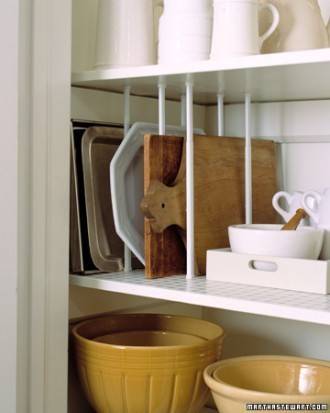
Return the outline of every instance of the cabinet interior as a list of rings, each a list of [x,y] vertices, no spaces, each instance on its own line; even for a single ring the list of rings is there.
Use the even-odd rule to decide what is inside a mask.
[[[328,326],[232,311],[228,311],[141,297],[83,288],[70,285],[70,319],[74,319],[111,311],[132,312],[151,312],[184,314],[207,319],[221,323],[226,330],[227,334],[224,357],[258,354],[281,354],[311,357],[330,360],[330,348],[324,344],[330,341],[330,331]],[[330,111],[330,97],[317,100],[300,100],[253,103],[252,108],[252,136],[281,140],[281,163],[279,167],[282,179],[281,189],[291,192],[295,190],[321,190],[329,186],[330,178],[330,124],[328,120]],[[123,94],[74,86],[71,90],[71,118],[76,119],[105,122],[123,123]],[[79,0],[73,0],[73,22],[72,63],[74,73],[90,69],[93,61],[96,18],[96,9],[94,0],[86,0],[83,8]],[[131,100],[131,121],[158,122],[157,100],[153,98],[133,96]],[[244,136],[244,104],[237,102],[225,104],[225,136]],[[217,134],[217,105],[205,105],[195,104],[194,109],[194,127],[203,128],[207,134]],[[69,413],[90,412],[79,391],[73,377],[70,363]],[[166,122],[170,124],[180,124],[180,102],[169,100],[166,103]]]

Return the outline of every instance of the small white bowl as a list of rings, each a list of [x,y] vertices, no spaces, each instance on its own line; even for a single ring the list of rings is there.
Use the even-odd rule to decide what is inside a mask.
[[[324,235],[324,230],[310,227],[300,227],[295,231],[281,231],[282,225],[270,225],[255,224],[251,225],[238,225],[230,226],[228,230],[231,249],[235,253],[269,256],[309,259],[318,259],[322,248]]]

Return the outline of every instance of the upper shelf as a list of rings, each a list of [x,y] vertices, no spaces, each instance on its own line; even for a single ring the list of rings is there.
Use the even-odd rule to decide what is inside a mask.
[[[178,64],[160,65],[102,70],[87,71],[73,74],[72,81],[73,86],[80,86],[116,92],[123,92],[125,85],[131,86],[131,93],[140,96],[151,96],[156,97],[158,93],[158,84],[160,80],[166,83],[166,97],[172,99],[179,99],[185,90],[185,82],[189,74],[194,83],[194,102],[204,104],[216,104],[216,93],[224,93],[226,103],[243,102],[245,93],[250,93],[253,101],[258,102],[297,100],[326,99],[330,98],[330,48],[323,49],[262,55],[246,56],[227,59],[221,62],[205,61],[186,64]]]

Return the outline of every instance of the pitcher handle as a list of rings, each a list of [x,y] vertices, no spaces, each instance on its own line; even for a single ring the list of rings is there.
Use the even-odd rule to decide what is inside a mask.
[[[322,197],[318,192],[314,191],[309,191],[311,192],[306,192],[303,196],[302,203],[305,210],[312,218],[315,222],[318,225],[320,221],[319,216],[319,207],[322,200]],[[313,199],[315,203],[313,209],[309,206],[308,199]]]
[[[284,220],[286,222],[287,222],[292,218],[293,214],[281,207],[279,204],[280,199],[283,198],[285,199],[289,207],[292,201],[292,197],[289,193],[282,191],[277,193],[273,196],[272,203],[272,204],[274,208]]]
[[[159,20],[164,10],[164,7],[163,0],[158,0],[156,1],[155,1],[153,13],[154,17],[154,35],[155,43],[156,47],[157,47],[159,40]]]
[[[268,8],[271,12],[273,17],[273,21],[269,29],[259,38],[260,44],[260,48],[266,39],[270,37],[274,32],[278,26],[280,22],[280,15],[278,9],[272,4],[269,3],[265,4],[261,4],[260,6],[260,10]]]

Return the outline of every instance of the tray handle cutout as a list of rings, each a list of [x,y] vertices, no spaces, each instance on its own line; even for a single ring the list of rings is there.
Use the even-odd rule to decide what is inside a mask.
[[[253,270],[260,271],[270,272],[274,272],[278,271],[278,264],[274,262],[269,261],[255,260],[250,260],[248,264],[249,268]]]

